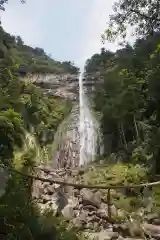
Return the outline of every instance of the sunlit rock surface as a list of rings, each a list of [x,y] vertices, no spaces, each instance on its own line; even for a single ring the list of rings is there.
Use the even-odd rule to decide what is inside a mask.
[[[31,82],[38,86],[42,88],[46,94],[57,97],[62,97],[67,99],[76,100],[79,87],[78,80],[78,75],[68,74],[57,75],[53,74],[42,74],[36,73],[38,74],[28,74],[25,79],[27,80],[25,81]]]
[[[70,116],[62,122],[62,123],[59,127],[55,136],[53,150],[53,154],[52,161],[54,168],[56,168],[69,167],[69,168],[77,166],[79,163],[79,154],[80,148],[79,146],[80,142],[79,135],[79,109],[78,105],[75,105],[72,110]]]

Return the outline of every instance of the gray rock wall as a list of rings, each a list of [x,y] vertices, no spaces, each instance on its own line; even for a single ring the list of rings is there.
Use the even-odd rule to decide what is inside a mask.
[[[25,81],[33,83],[40,87],[44,89],[45,93],[53,96],[66,98],[67,99],[68,98],[72,100],[76,100],[78,95],[79,86],[78,81],[78,75],[68,74],[54,75],[56,74],[49,74],[36,73],[32,74],[28,74],[25,78]]]

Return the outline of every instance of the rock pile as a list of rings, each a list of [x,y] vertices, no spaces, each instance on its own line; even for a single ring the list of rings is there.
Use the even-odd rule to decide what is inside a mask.
[[[116,219],[124,217],[124,212],[113,205],[110,206],[110,210],[113,218],[110,222],[108,211],[108,206],[106,198],[102,192],[95,190],[83,189],[79,190],[72,187],[61,186],[57,184],[43,182],[36,180],[33,186],[33,199],[35,199],[42,211],[47,208],[52,209],[56,215],[61,215],[69,222],[69,226],[73,226],[80,230],[84,231],[86,236],[89,234],[89,239],[102,240],[107,240],[116,239],[121,240],[125,239],[129,240],[134,239],[144,239],[144,237],[153,237],[149,239],[160,239],[160,217],[156,214],[152,214],[148,215],[146,219],[143,223],[139,225],[134,222],[123,221],[116,223]],[[51,179],[56,179],[77,183],[80,176],[83,172],[83,170],[73,169],[58,169],[53,171],[47,170],[40,170],[39,175],[44,178]],[[115,218],[115,221],[112,220]]]

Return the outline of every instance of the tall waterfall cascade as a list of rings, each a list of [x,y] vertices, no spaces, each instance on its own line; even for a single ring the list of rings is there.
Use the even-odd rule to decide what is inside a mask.
[[[102,138],[100,132],[99,122],[93,113],[91,109],[90,99],[87,96],[86,89],[88,93],[90,91],[87,87],[83,81],[83,74],[79,74],[79,81],[77,78],[77,90],[79,90],[78,95],[76,92],[77,100],[73,103],[73,107],[71,112],[69,116],[65,119],[63,121],[59,126],[55,135],[55,140],[54,138],[52,161],[55,168],[59,168],[80,166],[85,165],[92,161],[96,160],[97,155],[103,153],[102,142]]]
[[[79,163],[80,166],[88,164],[90,162],[95,160],[98,152],[98,148],[100,147],[100,139],[101,141],[100,133],[100,129],[99,124],[97,120],[92,113],[89,106],[89,100],[86,95],[84,90],[83,79],[83,74],[80,74],[79,79],[79,128],[80,144]],[[99,151],[102,151],[102,147],[101,150]]]

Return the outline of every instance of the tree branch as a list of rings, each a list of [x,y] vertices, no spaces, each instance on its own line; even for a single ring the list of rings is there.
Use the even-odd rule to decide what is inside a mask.
[[[154,21],[152,20],[155,20],[159,22],[160,21],[160,17],[159,19],[158,16],[149,16],[144,13],[142,13],[139,11],[134,9],[130,9],[130,12],[135,13],[140,16],[146,19]]]

